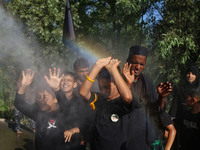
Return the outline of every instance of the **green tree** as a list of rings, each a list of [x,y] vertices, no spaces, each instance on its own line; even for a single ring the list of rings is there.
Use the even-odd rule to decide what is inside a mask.
[[[161,73],[161,78],[165,77],[166,80],[169,80],[174,83],[178,83],[181,78],[181,76],[187,65],[196,64],[199,66],[200,62],[199,37],[200,39],[200,21],[199,23],[200,15],[200,2],[197,0],[188,0],[186,1],[182,0],[178,1],[173,0],[161,1],[155,5],[154,4],[154,8],[160,13],[161,19],[157,21],[154,18],[150,27],[152,32],[151,39],[152,37],[152,49],[154,49],[154,53],[157,57],[158,62],[157,64],[160,75]]]
[[[141,1],[123,0],[109,0],[111,1],[100,0],[96,1],[92,0],[88,0],[86,1],[80,1],[78,11],[80,15],[81,25],[80,23],[79,33],[83,33],[84,37],[86,36],[90,39],[94,39],[100,43],[105,47],[111,50],[113,55],[117,56],[121,55],[123,50],[128,50],[129,47],[134,44],[146,44],[146,32],[144,24],[143,17],[146,12],[150,7],[152,2],[148,0]]]

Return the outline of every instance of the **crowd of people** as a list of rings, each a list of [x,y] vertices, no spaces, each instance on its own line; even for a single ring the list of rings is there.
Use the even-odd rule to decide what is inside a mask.
[[[36,125],[35,142],[37,150],[87,150],[163,150],[178,149],[185,150],[191,149],[195,150],[200,149],[198,146],[200,121],[199,117],[200,113],[200,103],[199,76],[198,68],[194,66],[189,67],[186,72],[186,79],[187,83],[173,91],[175,96],[174,96],[169,115],[166,111],[167,105],[167,97],[172,91],[172,85],[168,82],[160,83],[155,89],[152,82],[143,72],[146,65],[149,50],[145,47],[136,45],[130,48],[127,63],[123,65],[122,73],[119,64],[122,62],[117,59],[110,57],[98,59],[91,70],[89,72],[89,64],[86,58],[78,58],[74,63],[74,71],[72,72],[67,70],[63,71],[58,68],[49,69],[49,73],[44,75],[36,75],[33,70],[28,69],[22,72],[21,78],[15,100],[15,107],[23,114],[35,121]],[[29,103],[26,94],[28,90],[34,83],[35,103]]]

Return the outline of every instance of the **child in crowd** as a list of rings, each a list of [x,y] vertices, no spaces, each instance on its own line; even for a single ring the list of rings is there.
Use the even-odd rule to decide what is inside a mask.
[[[159,121],[157,125],[156,126],[157,130],[158,138],[157,142],[159,143],[158,145],[154,144],[153,146],[155,150],[171,150],[176,134],[176,130],[173,124],[173,121],[172,121],[170,116],[166,113],[167,112],[163,110],[159,112],[158,113],[158,119]]]
[[[180,149],[183,150],[199,150],[200,148],[200,142],[199,144],[200,138],[200,88],[196,88],[198,89],[194,89],[188,90],[186,94],[187,96],[186,102],[188,106],[189,106],[193,109],[185,111],[183,113],[177,120],[178,125],[180,125]]]
[[[37,150],[60,150],[64,149],[69,150],[77,150],[79,149],[80,141],[74,140],[77,136],[80,131],[78,127],[74,122],[68,122],[68,117],[71,117],[60,113],[57,100],[54,93],[48,85],[37,78],[38,84],[36,84],[37,86],[36,90],[37,100],[35,104],[30,104],[26,102],[24,94],[25,94],[26,90],[31,84],[33,80],[34,76],[34,72],[33,71],[32,73],[30,69],[27,69],[27,73],[26,74],[23,70],[22,73],[22,80],[18,91],[16,95],[15,102],[15,107],[24,114],[35,121],[36,123],[36,129],[35,138],[36,146]]]
[[[95,115],[95,119],[94,123],[95,129],[95,146],[96,150],[126,150],[126,131],[127,125],[125,120],[124,115],[129,112],[133,109],[132,105],[132,101],[133,97],[131,92],[129,88],[119,73],[118,68],[120,62],[116,59],[111,59],[111,57],[107,57],[109,58],[105,58],[97,60],[91,71],[84,81],[80,89],[80,94],[90,105],[94,111]],[[95,82],[96,76],[99,84],[100,93],[95,93],[90,91],[93,83]]]
[[[30,126],[33,130],[34,133],[35,131],[35,129],[36,125],[34,121],[32,119],[28,118],[17,109],[15,107],[15,112],[14,112],[16,127],[15,125],[15,130],[17,134],[21,134],[22,132],[21,127],[21,123],[24,117],[25,119],[25,116],[28,121]],[[25,99],[29,101],[26,101],[31,104],[35,103],[35,97],[34,99],[33,89],[34,91],[33,87],[28,87],[28,88],[25,93]],[[21,87],[20,86],[21,80],[22,80],[22,76],[21,74],[17,82],[17,88]]]
[[[59,107],[61,112],[67,115],[71,114],[70,120],[71,119],[76,120],[79,127],[81,126],[83,133],[86,129],[84,128],[83,130],[83,128],[86,123],[87,110],[88,110],[86,103],[83,101],[81,97],[76,95],[74,92],[74,90],[77,86],[76,78],[74,73],[69,71],[65,71],[61,77],[59,77],[60,75],[60,68],[58,68],[57,74],[56,72],[56,68],[54,68],[53,72],[53,74],[51,69],[49,69],[49,79],[46,75],[45,78],[46,80],[49,85],[56,93],[56,97],[58,101]],[[82,147],[86,147],[82,145],[84,145],[84,141],[82,139],[81,146]]]

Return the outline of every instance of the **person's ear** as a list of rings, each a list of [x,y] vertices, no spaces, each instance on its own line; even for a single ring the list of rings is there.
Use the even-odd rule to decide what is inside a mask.
[[[77,82],[74,82],[73,88],[76,88],[77,86]]]
[[[56,98],[53,99],[55,100],[53,100],[56,105],[58,102]]]

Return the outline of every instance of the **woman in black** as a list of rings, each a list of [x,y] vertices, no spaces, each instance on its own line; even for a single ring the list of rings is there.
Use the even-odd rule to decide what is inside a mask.
[[[187,98],[186,93],[191,90],[194,90],[199,88],[199,72],[197,67],[195,66],[189,66],[186,70],[184,77],[184,81],[180,82],[180,84],[176,87],[175,88],[173,96],[173,101],[172,99],[171,107],[169,113],[169,114],[172,118],[175,123],[175,128],[176,126],[177,133],[174,146],[174,149],[178,149],[180,146],[179,147],[180,135],[180,123],[177,121],[181,119],[185,111],[189,111],[192,109],[186,104],[186,100]]]

